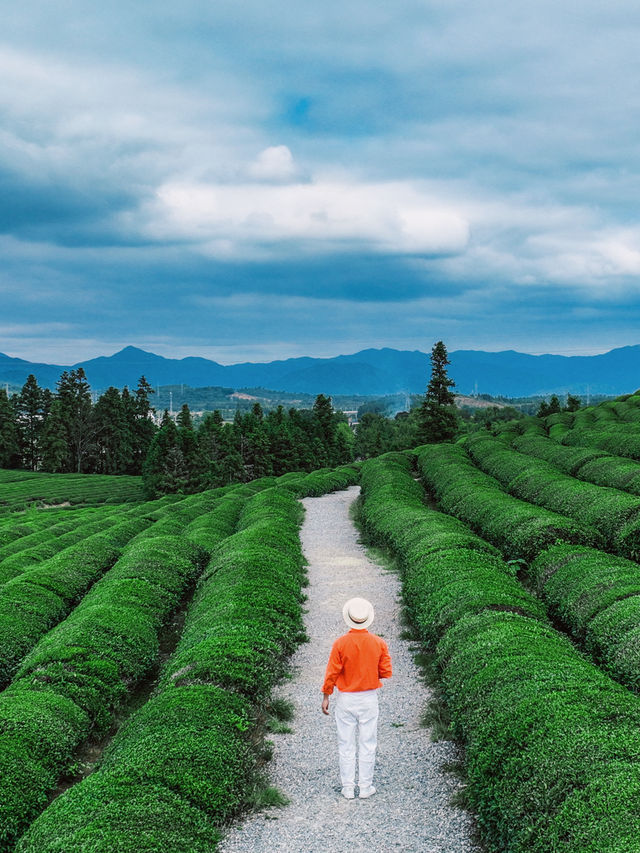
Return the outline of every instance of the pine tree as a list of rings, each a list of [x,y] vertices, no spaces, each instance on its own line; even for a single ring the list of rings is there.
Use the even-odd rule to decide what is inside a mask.
[[[150,406],[149,397],[154,391],[143,375],[140,379],[136,388],[132,413],[127,409],[133,437],[132,442],[133,453],[131,466],[127,473],[138,474],[142,473],[143,464],[156,431],[156,427],[153,420],[155,410]]]
[[[66,470],[80,473],[84,471],[88,464],[89,457],[93,450],[96,436],[95,425],[92,418],[92,405],[90,387],[82,367],[69,372],[63,371],[57,384],[58,395],[62,408],[62,413],[67,431],[68,451]]]
[[[197,475],[199,488],[208,489],[215,488],[225,484],[225,478],[222,465],[224,452],[223,421],[220,411],[216,410],[205,415],[197,432]]]
[[[178,443],[184,462],[187,482],[184,487],[193,492],[197,486],[199,464],[198,455],[198,448],[197,435],[194,429],[193,420],[188,406],[185,402],[177,416],[178,438]]]
[[[313,407],[313,426],[318,450],[322,448],[320,452],[323,466],[336,464],[336,421],[334,416],[331,398],[321,394],[316,397]]]
[[[0,468],[13,468],[18,467],[20,462],[19,445],[19,436],[17,419],[15,409],[7,395],[5,388],[0,389]]]
[[[40,450],[39,445],[44,421],[43,402],[43,390],[39,387],[35,376],[30,373],[18,397],[18,407],[17,411],[20,445],[23,463],[28,468],[34,471],[38,469],[40,458]]]
[[[430,359],[432,367],[431,375],[424,400],[420,409],[418,440],[423,443],[434,443],[451,440],[456,434],[458,429],[458,421],[455,409],[455,395],[449,390],[456,385],[448,376],[446,368],[450,363],[445,345],[441,340],[433,346]]]
[[[121,474],[125,472],[131,456],[131,437],[125,413],[125,407],[119,391],[114,387],[110,387],[98,400],[93,410],[93,426],[95,437],[93,457],[93,470],[99,473],[108,474]]]
[[[188,485],[188,472],[180,445],[178,428],[165,409],[161,427],[153,439],[143,467],[143,485],[148,498],[154,498],[164,494],[185,491]]]
[[[579,410],[581,406],[581,399],[574,395],[568,393],[565,409],[565,411],[572,412]]]
[[[63,471],[68,456],[67,431],[61,400],[54,398],[43,430],[41,442],[42,454],[42,467],[44,471],[56,473]]]

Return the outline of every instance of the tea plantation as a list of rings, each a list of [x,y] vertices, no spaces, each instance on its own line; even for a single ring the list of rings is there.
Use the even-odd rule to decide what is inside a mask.
[[[0,851],[43,853],[85,851],[213,851],[225,825],[258,802],[266,789],[264,734],[272,689],[287,672],[289,657],[304,637],[302,611],[305,571],[298,533],[302,511],[299,499],[361,484],[359,523],[365,536],[395,559],[402,580],[405,606],[419,640],[432,659],[454,738],[464,747],[465,802],[474,814],[486,850],[514,853],[631,853],[640,848],[640,398],[636,395],[590,409],[510,424],[493,434],[483,430],[455,444],[428,445],[331,470],[266,478],[192,495],[144,502],[137,478],[0,472]],[[79,772],[79,749],[104,736],[104,749],[91,772]],[[163,654],[167,629],[181,612],[176,642]]]

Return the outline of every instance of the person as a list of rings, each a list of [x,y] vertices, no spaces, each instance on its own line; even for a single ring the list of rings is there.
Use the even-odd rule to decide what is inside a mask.
[[[350,630],[333,643],[322,688],[323,697],[321,706],[323,714],[329,714],[329,700],[335,686],[338,691],[335,704],[335,716],[338,738],[340,775],[343,795],[346,799],[354,799],[356,755],[356,728],[358,732],[358,773],[359,799],[366,799],[374,794],[373,778],[377,740],[378,706],[378,690],[382,685],[381,679],[392,677],[391,658],[385,641],[367,630],[374,620],[374,607],[366,599],[355,597],[346,602],[343,608],[343,618]]]

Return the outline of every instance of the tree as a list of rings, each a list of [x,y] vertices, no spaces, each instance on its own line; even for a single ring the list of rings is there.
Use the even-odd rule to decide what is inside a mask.
[[[57,384],[58,399],[61,401],[62,413],[67,432],[68,452],[66,470],[81,473],[86,466],[94,445],[96,434],[92,416],[92,404],[89,384],[82,367],[69,372],[63,371]]]
[[[180,411],[177,416],[178,438],[178,445],[181,451],[187,473],[188,485],[189,490],[193,490],[196,486],[198,478],[198,467],[199,469],[197,435],[194,429],[193,420],[188,406],[185,402],[182,406]]]
[[[20,462],[19,445],[19,437],[18,426],[15,409],[11,401],[8,397],[5,389],[0,389],[0,468],[11,468],[18,467]]]
[[[93,428],[95,439],[93,462],[93,468],[96,472],[106,474],[124,474],[130,464],[133,437],[130,431],[130,425],[127,421],[125,406],[129,404],[130,397],[127,392],[124,402],[119,390],[112,386],[100,397],[93,410]]]
[[[581,405],[581,399],[578,397],[568,393],[565,409],[565,411],[570,412],[574,412],[580,409]]]
[[[178,429],[165,409],[161,427],[155,435],[153,439],[143,467],[143,485],[148,498],[154,498],[163,494],[185,491],[189,481],[187,467],[181,450]]]
[[[394,430],[391,422],[381,414],[372,411],[363,413],[358,424],[355,441],[355,453],[357,457],[365,459],[379,455],[393,449],[394,439]]]
[[[458,429],[458,420],[455,408],[455,398],[450,389],[455,386],[454,381],[448,377],[446,367],[450,364],[446,347],[442,341],[438,341],[433,347],[430,358],[432,367],[430,379],[424,400],[420,408],[418,440],[424,443],[434,443],[451,440],[456,434]]]
[[[131,464],[127,473],[138,474],[142,473],[143,464],[156,431],[156,427],[152,418],[155,411],[150,405],[149,398],[153,391],[151,386],[143,375],[139,381],[131,405],[125,399],[125,410],[132,434],[132,455]]]
[[[45,422],[41,440],[42,468],[48,472],[58,472],[63,471],[68,456],[67,429],[62,408],[62,402],[58,399],[54,399],[48,416]]]
[[[33,374],[30,374],[20,392],[17,411],[19,436],[23,461],[28,468],[34,471],[39,468],[40,452],[39,444],[44,421],[43,402],[43,391],[38,385],[36,378]]]
[[[541,402],[538,410],[536,416],[540,418],[546,417],[550,415],[559,413],[562,411],[558,395],[554,394],[550,397],[549,404],[544,400]]]
[[[209,489],[221,486],[225,483],[223,468],[223,460],[225,441],[223,433],[224,422],[218,409],[211,413],[207,413],[204,417],[197,432],[197,475],[199,488]]]

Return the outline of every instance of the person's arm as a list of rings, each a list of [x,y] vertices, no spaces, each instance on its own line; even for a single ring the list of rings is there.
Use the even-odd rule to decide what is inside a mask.
[[[381,641],[382,645],[378,666],[378,675],[380,679],[389,678],[392,676],[392,668],[391,659],[386,642]]]
[[[333,691],[337,679],[343,668],[343,663],[341,654],[336,641],[333,646],[330,655],[325,674],[324,682],[322,688],[323,697],[322,702],[322,711],[325,715],[329,713],[329,698]]]

